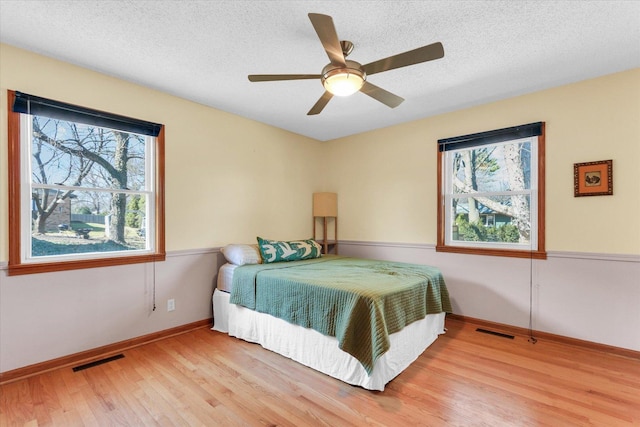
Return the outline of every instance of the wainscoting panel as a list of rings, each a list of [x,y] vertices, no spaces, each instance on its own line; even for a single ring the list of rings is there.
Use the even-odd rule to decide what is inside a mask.
[[[212,317],[211,298],[217,278],[217,269],[225,261],[217,248],[169,253],[165,262],[8,277],[0,265],[0,372],[5,372],[188,324]],[[443,273],[451,296],[455,314],[549,333],[636,351],[640,350],[640,257],[603,254],[549,253],[548,260],[536,260],[468,255],[436,252],[433,245],[340,241],[340,255],[382,259],[438,266]],[[175,299],[175,311],[167,311],[167,299]]]
[[[166,261],[153,264],[140,264],[60,272],[14,276],[6,276],[6,270],[0,271],[0,372],[8,371],[184,325],[213,317],[211,300],[217,277],[218,267],[225,261],[217,248],[168,253]],[[175,299],[175,311],[167,311],[167,299]]]

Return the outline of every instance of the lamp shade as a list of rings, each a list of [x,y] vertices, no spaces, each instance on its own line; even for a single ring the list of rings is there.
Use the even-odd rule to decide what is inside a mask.
[[[319,193],[313,193],[313,217],[337,217],[337,194],[328,192],[323,192]]]

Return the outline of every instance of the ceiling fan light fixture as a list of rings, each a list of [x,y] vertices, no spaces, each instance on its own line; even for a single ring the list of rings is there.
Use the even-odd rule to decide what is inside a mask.
[[[438,59],[444,57],[444,49],[441,42],[434,43],[362,65],[356,61],[346,60],[352,51],[354,46],[352,42],[345,40],[340,41],[331,16],[317,13],[308,13],[309,19],[330,61],[323,69],[320,74],[300,74],[248,75],[250,82],[313,79],[320,79],[325,91],[306,115],[318,115],[324,108],[334,95],[345,97],[359,91],[391,108],[395,108],[402,103],[404,99],[367,81],[367,76],[382,72]]]
[[[322,84],[327,91],[336,96],[348,96],[360,90],[364,84],[366,77],[365,73],[360,70],[352,68],[336,68],[325,72],[322,76]]]

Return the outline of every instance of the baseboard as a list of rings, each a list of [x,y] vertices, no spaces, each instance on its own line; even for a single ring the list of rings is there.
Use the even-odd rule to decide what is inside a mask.
[[[640,360],[640,352],[634,350],[587,341],[535,330],[531,331],[529,329],[476,318],[448,313],[447,319],[474,324],[514,335],[519,335],[528,337],[532,335],[538,340],[543,340],[581,347],[587,349],[599,351]]]
[[[54,370],[69,366],[87,363],[107,357],[123,351],[173,336],[185,333],[200,328],[212,326],[212,319],[204,319],[199,321],[160,331],[146,335],[115,343],[51,360],[0,373],[0,385],[19,380]]]

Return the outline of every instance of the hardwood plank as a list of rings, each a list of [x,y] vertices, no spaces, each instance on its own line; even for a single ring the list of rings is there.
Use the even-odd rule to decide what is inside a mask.
[[[35,413],[33,401],[30,393],[28,381],[21,381],[21,382],[0,387],[0,416],[5,419],[8,425],[12,424],[21,425],[27,423],[35,418]]]
[[[259,400],[268,408],[279,406],[280,401],[291,397],[289,393],[272,392],[274,388],[279,391],[282,386],[276,382],[280,380],[280,375],[263,375],[269,374],[268,369],[261,370],[261,375],[247,379],[250,383],[255,383],[249,393],[257,395],[254,397]],[[194,344],[191,340],[196,338],[197,333],[187,336],[183,336],[176,341],[180,344],[174,348],[183,353],[190,353],[184,355],[194,361],[199,369],[205,369],[215,360],[210,360],[205,357],[206,353],[201,354],[192,350]],[[304,412],[295,408],[280,408],[279,414],[270,414],[274,417],[284,418],[284,421],[296,424],[305,423]],[[226,360],[225,368],[233,364],[233,360]],[[217,376],[214,372],[210,371],[206,377]],[[233,370],[233,378],[238,378],[237,371]],[[216,400],[216,404],[220,405],[220,401]],[[221,358],[218,354],[215,358]],[[274,418],[274,421],[279,421]]]
[[[77,372],[67,367],[0,386],[0,426],[43,425],[64,426],[125,425],[165,426],[352,426],[356,425],[383,426],[411,425],[422,426],[516,425],[521,426],[640,426],[640,359],[598,349],[547,340],[530,343],[526,334],[516,334],[513,340],[475,332],[478,325],[457,319],[447,319],[447,331],[405,371],[388,384],[384,392],[374,392],[348,385],[253,344],[202,328],[124,351],[124,358]]]

